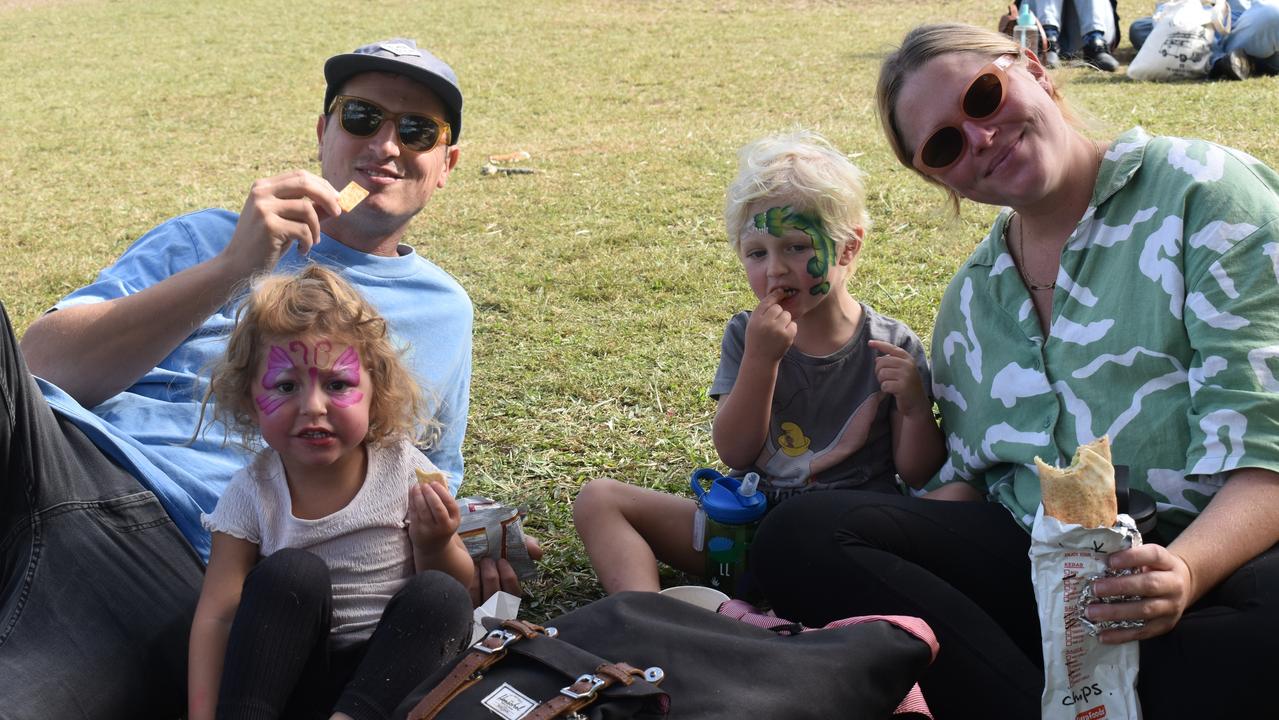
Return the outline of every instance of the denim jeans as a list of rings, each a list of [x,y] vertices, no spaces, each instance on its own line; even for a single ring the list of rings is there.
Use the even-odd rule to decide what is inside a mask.
[[[1059,28],[1059,45],[1064,52],[1071,53],[1081,49],[1084,37],[1093,32],[1101,32],[1107,47],[1116,40],[1116,25],[1114,13],[1109,0],[1033,0],[1032,8],[1042,25]]]
[[[1255,61],[1262,70],[1272,73],[1279,73],[1279,0],[1253,0],[1250,7],[1244,9],[1235,3],[1231,3],[1232,31],[1224,37],[1218,37],[1213,44],[1211,62],[1230,52],[1241,50]],[[1129,36],[1134,47],[1139,50],[1154,29],[1153,17],[1142,17],[1133,22],[1130,27]]]
[[[53,414],[25,366],[8,317],[0,304],[0,500],[0,720],[152,718],[172,720],[185,712],[187,637],[204,567],[152,493],[103,455],[77,428]]]

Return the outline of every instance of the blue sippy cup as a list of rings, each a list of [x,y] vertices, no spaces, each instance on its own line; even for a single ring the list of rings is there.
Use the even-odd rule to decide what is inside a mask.
[[[763,494],[757,491],[758,475],[750,472],[742,479],[724,476],[711,468],[702,468],[693,472],[690,483],[699,505],[699,512],[705,515],[704,542],[706,561],[706,583],[732,597],[745,590],[747,551],[760,521],[767,509],[767,500]],[[709,491],[703,487],[703,481],[711,482]]]

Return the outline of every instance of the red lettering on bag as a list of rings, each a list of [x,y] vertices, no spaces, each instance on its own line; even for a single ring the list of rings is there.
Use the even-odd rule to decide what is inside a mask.
[[[1078,713],[1076,716],[1076,720],[1104,720],[1107,716],[1106,707],[1103,705]]]

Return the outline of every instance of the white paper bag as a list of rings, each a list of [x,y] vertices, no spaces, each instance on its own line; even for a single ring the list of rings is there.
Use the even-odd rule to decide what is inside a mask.
[[[1106,573],[1106,555],[1142,543],[1131,517],[1122,514],[1113,528],[1090,528],[1064,523],[1044,513],[1041,505],[1033,522],[1030,555],[1044,651],[1045,687],[1041,702],[1041,720],[1140,720],[1142,716],[1136,688],[1139,665],[1139,643],[1131,642],[1118,645],[1100,644],[1093,626],[1082,614],[1084,605],[1092,596],[1091,581]]]
[[[473,612],[473,630],[471,640],[471,645],[477,642],[487,633],[482,623],[483,618],[493,617],[501,620],[516,619],[521,602],[521,598],[502,591],[497,591],[479,607],[475,608]]]

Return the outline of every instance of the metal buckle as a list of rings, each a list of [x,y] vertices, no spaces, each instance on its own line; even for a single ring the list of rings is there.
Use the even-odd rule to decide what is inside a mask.
[[[561,689],[560,693],[574,700],[581,699],[588,699],[594,696],[599,689],[605,686],[605,681],[596,675],[587,673],[580,676],[577,679],[572,685]],[[587,682],[591,683],[591,687],[587,690],[579,693],[573,690],[573,687],[582,682]]]
[[[521,636],[499,627],[492,630],[477,642],[472,645],[472,649],[488,654],[492,654],[500,651],[504,651],[509,644]],[[501,639],[501,644],[496,647],[491,647],[484,645],[485,641],[491,639]]]

